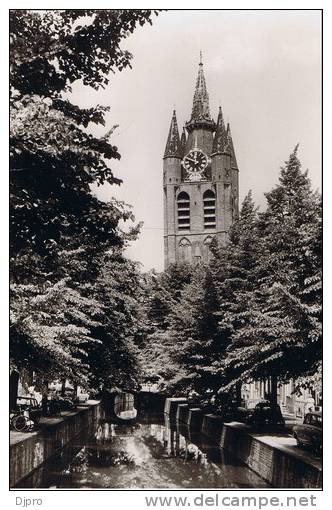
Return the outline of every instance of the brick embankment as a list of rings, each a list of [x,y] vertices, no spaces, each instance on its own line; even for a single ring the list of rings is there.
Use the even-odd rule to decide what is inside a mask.
[[[296,441],[292,436],[265,434],[256,434],[251,432],[248,426],[234,422],[224,424],[219,443],[221,447],[235,455],[235,456],[272,485],[279,488],[300,488],[313,489],[322,487],[322,465],[321,458],[316,456],[308,450],[304,450],[296,445]]]
[[[32,472],[75,437],[82,430],[90,425],[100,417],[100,401],[89,401],[86,403],[78,406],[75,411],[62,412],[61,416],[53,417],[43,417],[40,421],[38,430],[30,433],[10,432],[10,486],[13,487]]]
[[[250,427],[242,423],[224,423],[220,417],[212,414],[205,414],[197,408],[191,409],[182,398],[166,399],[165,413],[177,418],[177,423],[188,426],[189,432],[199,432],[207,437],[217,445],[232,454],[273,486],[279,488],[297,488],[316,489],[322,487],[322,462],[320,458],[309,451],[298,447],[295,439],[291,436],[292,424],[288,423],[287,428],[288,433],[280,434],[267,433],[257,434],[251,431]]]

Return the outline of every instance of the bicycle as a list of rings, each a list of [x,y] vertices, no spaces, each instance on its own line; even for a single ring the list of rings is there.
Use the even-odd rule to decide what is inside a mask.
[[[27,410],[20,410],[10,414],[10,427],[14,430],[18,432],[31,432],[35,427],[35,422],[30,418],[29,413]]]

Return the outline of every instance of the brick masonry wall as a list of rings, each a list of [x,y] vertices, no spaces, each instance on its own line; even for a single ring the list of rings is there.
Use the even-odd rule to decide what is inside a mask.
[[[181,176],[181,159],[172,157],[164,159],[164,249],[165,267],[182,259],[179,247],[181,239],[188,239],[191,244],[190,252],[191,256],[189,262],[195,262],[195,255],[200,254],[202,260],[207,260],[208,252],[205,243],[209,237],[217,236],[218,241],[224,243],[227,238],[228,232],[238,212],[238,197],[239,193],[238,182],[238,171],[231,168],[230,156],[226,154],[216,154],[211,156],[210,178],[206,181],[194,182],[184,182]],[[177,205],[177,195],[184,190],[190,197],[190,230],[178,230]],[[207,190],[213,190],[216,197],[216,227],[211,229],[204,229],[203,193]],[[196,130],[189,135],[185,152],[187,152],[197,144],[206,154],[211,155],[212,147],[212,133],[204,130]]]
[[[62,418],[56,418],[48,420],[47,424],[42,425],[39,431],[25,434],[20,441],[16,442],[10,446],[10,486],[13,487],[24,478],[30,474],[39,466],[70,441],[85,428],[89,426],[98,419],[100,412],[100,405],[96,404],[85,407],[82,407]]]

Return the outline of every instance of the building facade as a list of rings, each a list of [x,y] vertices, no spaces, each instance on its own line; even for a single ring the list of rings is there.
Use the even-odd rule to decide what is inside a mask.
[[[238,168],[229,124],[225,126],[222,110],[220,106],[216,124],[210,114],[209,99],[203,69],[202,60],[199,67],[193,102],[191,117],[184,127],[180,138],[175,110],[173,113],[163,160],[164,224],[164,250],[165,268],[174,263],[184,261],[191,263],[208,260],[210,255],[209,245],[214,237],[220,242],[225,242],[230,226],[238,214],[238,198],[239,194],[238,175]]]

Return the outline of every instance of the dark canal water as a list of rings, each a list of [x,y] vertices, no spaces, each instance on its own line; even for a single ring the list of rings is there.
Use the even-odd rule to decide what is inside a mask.
[[[90,429],[86,429],[70,443],[58,454],[54,456],[20,484],[20,488],[73,488],[77,489],[94,488],[129,488],[136,489],[159,488],[266,488],[269,485],[253,472],[221,449],[199,436],[192,436],[186,426],[169,422],[168,418],[161,413],[140,413],[136,419],[136,410],[116,408],[116,413],[121,419],[109,418],[107,411],[103,418]]]

